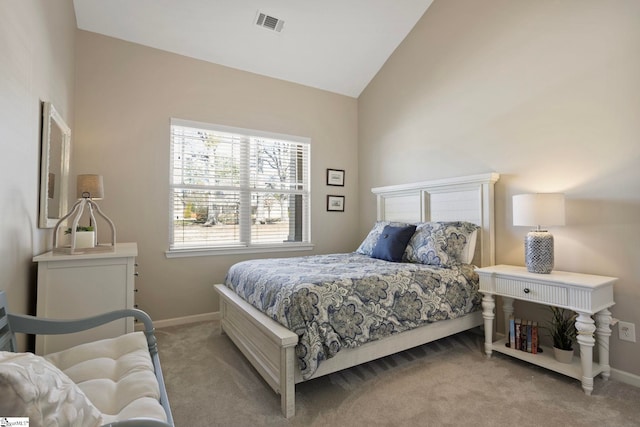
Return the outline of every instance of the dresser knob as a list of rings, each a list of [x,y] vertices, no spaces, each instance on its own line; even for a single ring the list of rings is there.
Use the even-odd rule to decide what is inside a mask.
[[[524,288],[524,293],[526,294],[530,293],[530,289],[528,288]]]

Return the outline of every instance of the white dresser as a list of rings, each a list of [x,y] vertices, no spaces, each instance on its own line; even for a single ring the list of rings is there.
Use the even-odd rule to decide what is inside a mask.
[[[138,252],[136,243],[117,243],[114,251],[79,254],[73,255],[49,252],[34,257],[33,261],[38,263],[37,312],[38,317],[69,319],[91,316],[109,311],[134,307],[135,258]],[[91,330],[72,334],[36,336],[36,353],[41,355],[59,351],[83,343],[100,339],[114,337],[134,330],[133,318],[111,322]]]
[[[549,274],[529,273],[525,267],[501,265],[477,269],[480,279],[480,292],[484,294],[482,304],[485,323],[485,353],[490,357],[493,351],[506,354],[580,380],[585,394],[590,395],[593,389],[593,378],[600,373],[605,380],[610,377],[609,354],[609,338],[611,334],[610,326],[612,319],[609,308],[614,305],[613,288],[617,278],[559,271],[553,271]],[[544,348],[543,353],[533,354],[506,347],[507,338],[493,342],[495,295],[502,296],[505,321],[505,331],[509,330],[509,318],[514,312],[514,299],[569,309],[579,314],[576,320],[577,340],[580,348],[578,357],[574,356],[573,362],[569,364],[556,362],[553,358],[551,348]],[[599,363],[593,363],[593,349],[597,345]]]

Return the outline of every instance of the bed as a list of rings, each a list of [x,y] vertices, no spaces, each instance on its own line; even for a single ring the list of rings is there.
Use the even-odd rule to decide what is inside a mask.
[[[312,379],[433,341],[484,324],[477,295],[459,294],[454,302],[438,303],[430,310],[436,314],[434,319],[413,318],[406,327],[397,322],[386,322],[370,313],[360,313],[344,301],[352,302],[353,295],[346,295],[355,282],[365,277],[369,268],[375,268],[385,282],[393,286],[392,277],[401,277],[397,281],[411,288],[412,293],[423,285],[412,283],[415,276],[433,275],[433,265],[424,270],[420,263],[389,263],[370,256],[367,240],[379,237],[374,233],[375,227],[425,224],[458,222],[475,227],[473,252],[465,255],[469,264],[484,266],[494,265],[494,186],[499,174],[484,174],[371,189],[377,199],[377,223],[357,251],[350,254],[331,254],[280,260],[282,267],[276,268],[271,260],[256,260],[236,264],[229,271],[225,284],[214,285],[220,296],[220,309],[222,329],[272,388],[281,395],[281,410],[287,419],[295,414],[295,384]],[[303,264],[306,271],[319,274],[317,281],[327,286],[320,294],[341,295],[344,299],[316,310],[325,316],[341,316],[346,329],[340,333],[341,338],[348,336],[348,340],[338,340],[326,333],[321,342],[317,335],[305,336],[291,312],[285,321],[278,322],[278,313],[283,314],[282,304],[272,303],[292,299],[298,291],[289,286],[293,281],[311,286],[313,281],[308,274],[286,275],[281,272],[292,271],[287,262]],[[455,268],[451,265],[434,273],[443,284],[473,279],[473,270],[465,267]],[[271,296],[270,290],[265,290],[267,273],[283,282],[282,288],[290,292],[282,296]],[[336,280],[325,280],[326,269],[340,271],[343,275]],[[370,333],[360,338],[353,328]],[[390,306],[377,307],[377,311],[387,313]],[[335,307],[350,308],[337,314]],[[348,322],[354,316],[360,316],[357,322]],[[307,352],[312,354],[309,359],[303,359]],[[377,334],[391,327],[395,330]],[[445,274],[458,276],[455,280]],[[432,309],[445,306],[444,310]]]

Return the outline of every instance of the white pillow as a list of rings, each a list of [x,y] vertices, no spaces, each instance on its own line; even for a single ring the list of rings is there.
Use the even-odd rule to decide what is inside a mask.
[[[475,253],[477,237],[478,233],[478,228],[471,233],[468,239],[468,242],[461,254],[460,262],[466,264],[472,264]]]
[[[29,417],[30,427],[53,426],[75,426],[82,427],[98,426],[102,424],[102,415],[86,396],[63,372],[40,356],[29,353],[0,352],[0,416]]]

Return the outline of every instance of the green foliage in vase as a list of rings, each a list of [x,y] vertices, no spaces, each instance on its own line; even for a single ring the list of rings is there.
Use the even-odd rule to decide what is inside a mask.
[[[553,346],[563,350],[573,350],[573,342],[575,341],[577,332],[575,326],[577,314],[559,307],[550,306],[549,308],[552,314],[552,317],[546,328],[550,333],[553,340]]]
[[[76,232],[89,231],[94,231],[94,227],[92,226],[77,226],[76,228]],[[65,234],[70,234],[72,233],[72,229],[71,228],[67,228],[69,229],[65,230]]]

